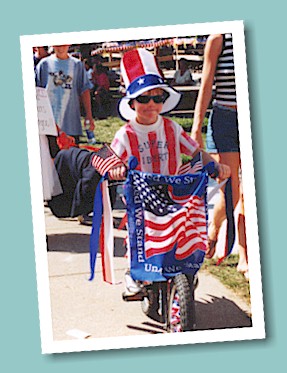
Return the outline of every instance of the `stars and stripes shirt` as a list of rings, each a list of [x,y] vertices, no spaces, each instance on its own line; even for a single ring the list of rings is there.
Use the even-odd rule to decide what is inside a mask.
[[[234,66],[233,44],[232,35],[230,34],[223,34],[223,46],[222,51],[219,57],[215,74],[215,101],[217,104],[226,105],[232,106],[237,104],[236,99],[235,71]]]
[[[127,122],[116,134],[111,146],[114,152],[126,163],[131,155],[135,156],[139,163],[137,169],[146,172],[168,175],[177,175],[181,165],[181,154],[193,156],[198,148],[198,144],[187,134],[179,124],[165,117],[159,116],[157,122],[151,125],[143,125],[139,124],[134,120]]]

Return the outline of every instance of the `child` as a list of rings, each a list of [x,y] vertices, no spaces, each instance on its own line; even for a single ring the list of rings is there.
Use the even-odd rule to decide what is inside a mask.
[[[116,134],[111,146],[115,153],[126,163],[131,155],[135,156],[138,161],[137,169],[146,172],[159,173],[167,175],[177,175],[181,164],[181,153],[194,157],[201,150],[203,164],[214,161],[209,154],[200,149],[198,143],[189,137],[181,126],[170,119],[163,117],[159,114],[170,111],[177,106],[181,96],[177,91],[165,83],[153,55],[145,49],[136,49],[125,53],[121,62],[121,72],[126,88],[126,96],[121,99],[119,106],[119,113],[127,122]],[[117,180],[123,179],[126,171],[125,167],[118,167],[109,171],[110,178]],[[224,179],[230,176],[230,170],[228,166],[216,163],[220,178]],[[128,289],[127,294],[134,297],[134,293],[140,292],[141,288],[133,283]],[[128,283],[132,283],[130,278]]]
[[[75,138],[76,143],[80,142],[78,137],[82,135],[81,115],[80,110],[80,99],[84,106],[86,114],[86,120],[90,120],[90,130],[94,131],[94,123],[91,108],[90,92],[91,84],[88,78],[84,65],[82,61],[69,55],[68,53],[69,45],[59,45],[53,47],[55,53],[48,57],[41,59],[36,68],[36,85],[47,89],[53,112],[55,121],[59,128],[67,134]]]
[[[197,143],[189,137],[180,125],[170,119],[163,117],[159,114],[169,112],[178,105],[181,94],[165,83],[153,55],[146,50],[140,48],[125,53],[121,62],[121,72],[126,88],[126,96],[121,99],[119,106],[119,113],[127,122],[116,134],[111,146],[115,153],[126,163],[131,154],[138,159],[138,169],[145,172],[149,172],[173,175],[177,174],[181,165],[181,153],[194,157],[201,150],[204,164],[214,162],[213,158],[199,147]],[[109,176],[113,179],[124,179],[125,167],[112,169]],[[220,179],[228,178],[230,174],[230,167],[217,163]]]

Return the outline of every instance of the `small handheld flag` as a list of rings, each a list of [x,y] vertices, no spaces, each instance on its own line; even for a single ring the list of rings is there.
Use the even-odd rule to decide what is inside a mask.
[[[93,158],[92,163],[93,167],[103,176],[110,170],[115,167],[120,166],[126,166],[123,162],[106,143],[98,152],[96,152]]]

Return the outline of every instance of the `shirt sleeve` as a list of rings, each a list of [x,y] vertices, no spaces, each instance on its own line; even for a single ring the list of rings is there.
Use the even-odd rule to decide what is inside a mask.
[[[184,82],[191,82],[192,79],[191,74],[189,70],[187,70],[184,74],[183,76]]]
[[[180,141],[180,149],[181,153],[186,155],[193,156],[195,152],[199,149],[199,144],[194,140],[186,133],[182,127],[180,129],[180,137],[179,135]]]
[[[124,142],[124,131],[122,127],[115,135],[115,136],[111,144],[111,147],[112,149],[119,158],[125,163],[127,162],[128,158],[127,150],[125,145]]]
[[[79,81],[79,88],[80,94],[81,94],[87,90],[90,90],[91,88],[91,84],[89,80],[87,72],[82,61],[79,61],[78,63],[79,75],[78,73]]]
[[[35,76],[36,86],[39,87],[45,88],[47,84],[48,80],[48,70],[46,62],[42,61],[40,61],[37,65],[35,71]]]

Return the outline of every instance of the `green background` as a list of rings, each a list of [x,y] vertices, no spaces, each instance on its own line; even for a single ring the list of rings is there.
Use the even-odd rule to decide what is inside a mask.
[[[115,1],[101,2],[97,1],[73,2],[51,0],[45,3],[37,1],[5,2],[1,3],[1,129],[1,224],[1,343],[2,347],[1,372],[40,372],[117,371],[130,372],[196,370],[201,372],[226,371],[238,372],[256,370],[266,372],[280,365],[284,367],[284,354],[286,350],[286,295],[285,262],[286,244],[283,236],[286,229],[285,200],[286,179],[284,166],[286,129],[285,117],[286,97],[286,13],[283,1],[276,0],[269,2],[242,0],[237,2],[205,0],[201,3],[183,0],[179,2],[149,1]],[[259,341],[247,341],[93,352],[86,352],[51,355],[41,355],[31,210],[22,79],[19,35],[147,26],[168,25],[230,20],[244,20],[245,28],[256,184],[262,270],[267,339]]]

